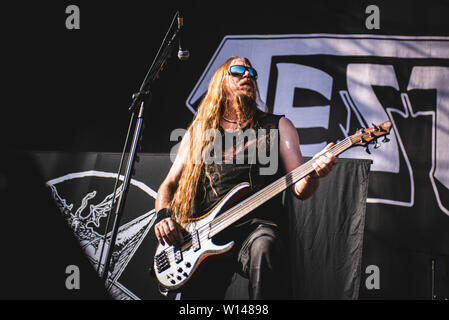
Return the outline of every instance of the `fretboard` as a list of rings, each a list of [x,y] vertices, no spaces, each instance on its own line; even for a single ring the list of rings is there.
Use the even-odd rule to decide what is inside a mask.
[[[220,215],[210,222],[210,228],[209,237],[212,237],[217,234],[255,209],[280,193],[290,186],[314,171],[313,165],[314,159],[311,159],[285,175],[249,197]],[[336,156],[354,145],[351,135],[329,149],[328,152],[330,152]]]

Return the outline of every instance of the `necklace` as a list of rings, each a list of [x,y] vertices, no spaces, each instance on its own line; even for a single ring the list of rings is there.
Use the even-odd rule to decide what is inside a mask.
[[[239,122],[235,120],[231,120],[226,118],[227,117],[222,116],[223,120],[225,120],[227,122],[236,124],[245,122],[247,120],[245,120],[241,122]]]

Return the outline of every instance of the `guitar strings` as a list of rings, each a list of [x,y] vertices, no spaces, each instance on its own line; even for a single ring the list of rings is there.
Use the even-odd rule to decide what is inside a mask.
[[[248,211],[252,211],[260,205],[303,178],[308,174],[313,171],[312,159],[305,163],[288,174],[275,181],[268,186],[227,211],[213,220],[209,223],[202,226],[197,229],[199,242],[210,238],[210,234],[215,232],[218,233],[223,229],[227,227],[220,226],[220,223],[226,222],[230,225],[248,213],[234,217],[233,214],[240,211],[243,204],[247,208],[253,206],[255,207]],[[359,137],[364,135],[363,133],[359,133],[346,138],[339,143],[327,151],[338,155],[356,143]],[[171,264],[174,260],[175,246],[171,246],[163,250],[163,251]],[[183,243],[180,247],[188,243],[192,239],[191,232],[184,239]],[[192,254],[189,250],[184,253],[186,257]],[[204,234],[204,232],[207,227],[209,227],[209,232]],[[171,250],[173,257],[168,252],[169,248]],[[268,191],[273,191],[276,193],[268,193]],[[350,145],[346,145],[348,141]],[[287,180],[291,177],[291,181]],[[268,195],[264,195],[266,192]],[[281,189],[277,191],[280,187]]]
[[[235,211],[239,212],[244,204],[246,209],[251,206],[256,206],[250,210],[250,211],[287,188],[294,183],[300,180],[305,176],[314,170],[312,164],[314,159],[311,159],[302,166],[295,169],[285,176],[277,180],[268,186],[242,202],[228,211],[220,215],[210,223],[211,225],[211,233],[220,232],[220,224],[224,221],[229,219],[230,221],[242,218],[237,214],[237,219],[233,219],[232,215],[233,215]],[[348,148],[347,144],[348,140],[346,139],[329,149],[328,152],[332,152],[337,155]],[[282,189],[274,194],[267,191],[277,191],[277,189]],[[264,196],[267,192],[268,196]]]
[[[242,206],[248,208],[255,205],[256,206],[249,211],[255,210],[258,206],[287,188],[294,183],[300,180],[308,174],[313,171],[313,158],[303,165],[292,171],[288,174],[270,184],[270,185],[251,196],[239,204],[233,207],[213,220],[209,223],[202,226],[197,229],[198,235],[200,242],[209,238],[209,234],[214,232],[218,233],[222,227],[219,224],[229,219],[228,223],[231,224],[240,219],[240,216],[235,217],[231,216],[236,212],[240,211]],[[328,152],[334,152],[336,156],[349,147],[345,145],[349,137],[341,142],[329,149]],[[175,246],[171,246],[163,250],[168,258],[170,263],[176,258],[174,258]],[[183,238],[184,242],[179,246],[181,247],[189,242],[192,239],[191,232],[185,237]],[[278,192],[274,193],[267,193],[270,191],[275,191],[281,187],[282,189]],[[210,228],[208,233],[203,233],[208,226]],[[261,194],[265,194],[266,192],[269,196],[261,196]],[[287,181],[290,176],[291,182]],[[171,253],[167,251],[171,249]],[[189,254],[188,250],[185,254]]]
[[[217,233],[224,229],[221,223],[231,224],[243,217],[246,213],[242,216],[238,215],[233,217],[234,213],[240,211],[243,205],[246,209],[254,207],[248,211],[252,211],[260,205],[303,178],[308,174],[313,171],[313,158],[303,165],[295,169],[288,174],[270,184],[270,185],[259,191],[245,200],[214,219],[209,223],[202,226],[197,229],[198,235],[200,242],[209,238],[211,233]],[[327,151],[338,155],[352,145],[351,137],[348,137]],[[175,246],[171,246],[163,250],[171,264],[174,260]],[[185,237],[183,238],[184,242],[178,247],[181,247],[189,242],[192,239],[191,232]],[[207,227],[209,227],[209,232],[204,232]],[[348,147],[346,142],[350,142]],[[188,250],[185,254],[190,254]],[[172,248],[171,252],[167,251]],[[270,192],[268,191],[273,191],[277,193]]]
[[[305,166],[300,166],[301,170],[296,169],[292,171],[290,175],[277,180],[267,187],[263,189],[238,205],[232,208],[228,211],[219,216],[210,223],[211,227],[210,233],[217,233],[221,231],[222,226],[219,225],[226,220],[232,221],[232,223],[241,218],[238,214],[237,217],[232,217],[235,211],[239,212],[244,204],[246,208],[253,206],[255,208],[262,203],[274,196],[281,191],[287,188],[292,184],[303,178],[304,176],[313,171],[312,159],[305,164]],[[347,139],[345,139],[340,143],[329,149],[329,152],[333,152],[337,155],[353,144]],[[275,191],[280,188],[282,189],[275,194],[267,192],[271,191]],[[287,180],[291,178],[291,183]],[[349,146],[347,146],[347,142],[349,142]],[[267,193],[269,195],[263,195]]]
[[[312,159],[283,177],[275,181],[268,186],[227,211],[213,220],[209,223],[202,226],[197,229],[199,241],[208,240],[210,234],[215,232],[217,233],[221,231],[220,228],[224,228],[219,224],[227,220],[230,225],[241,218],[240,216],[235,217],[231,216],[236,212],[239,212],[244,204],[246,208],[255,207],[248,211],[253,210],[266,201],[287,188],[294,183],[300,180],[309,173],[313,171]],[[341,142],[329,149],[328,152],[334,152],[336,156],[349,147],[345,145],[349,137]],[[174,260],[175,246],[171,246],[163,250],[171,264]],[[191,232],[184,238],[184,242],[179,246],[181,247],[189,242],[192,239]],[[275,191],[280,188],[282,189],[274,194],[267,191]],[[210,228],[208,233],[203,233],[208,226]],[[290,175],[291,182],[287,181]],[[267,193],[267,196],[260,196]],[[190,254],[188,250],[185,254]],[[167,251],[171,249],[171,253]]]

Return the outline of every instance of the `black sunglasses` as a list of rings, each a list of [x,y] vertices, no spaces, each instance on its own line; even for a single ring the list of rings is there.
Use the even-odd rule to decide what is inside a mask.
[[[229,73],[234,76],[240,76],[244,74],[247,69],[248,71],[250,76],[256,80],[257,80],[257,72],[254,68],[248,67],[241,65],[231,65],[229,69]]]

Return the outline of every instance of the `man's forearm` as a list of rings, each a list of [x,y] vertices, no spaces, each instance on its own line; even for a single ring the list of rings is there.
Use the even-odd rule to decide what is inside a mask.
[[[315,192],[319,185],[319,179],[314,177],[308,176],[294,184],[294,192],[297,197],[303,200],[305,200],[312,196],[313,193]]]
[[[159,189],[158,191],[156,200],[155,205],[156,212],[168,206],[173,197],[175,192],[174,188],[170,187],[170,185],[166,184],[162,184]]]

